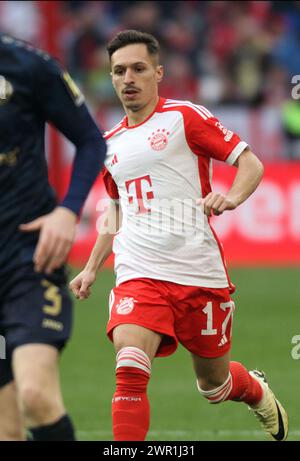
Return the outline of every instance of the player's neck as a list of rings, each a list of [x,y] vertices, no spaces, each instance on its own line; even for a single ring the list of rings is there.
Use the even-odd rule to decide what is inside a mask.
[[[154,112],[155,108],[157,105],[159,100],[159,96],[158,95],[152,100],[148,104],[137,111],[133,111],[127,108],[125,108],[126,116],[127,114],[128,126],[133,126],[138,125],[142,123]]]

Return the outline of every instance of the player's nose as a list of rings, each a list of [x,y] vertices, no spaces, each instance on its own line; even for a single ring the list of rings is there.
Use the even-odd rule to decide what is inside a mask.
[[[134,79],[132,70],[130,69],[126,69],[126,71],[124,75],[124,83],[127,85],[134,83]]]

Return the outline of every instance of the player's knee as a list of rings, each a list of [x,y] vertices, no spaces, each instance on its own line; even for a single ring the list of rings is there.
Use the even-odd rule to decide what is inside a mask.
[[[136,347],[127,346],[122,348],[118,353],[116,357],[116,375],[117,389],[120,388],[130,391],[142,392],[145,391],[151,374],[151,362],[147,354],[142,350]]]
[[[54,412],[55,402],[51,395],[39,386],[35,385],[27,385],[22,388],[19,393],[20,397],[21,406],[25,417],[38,422],[39,423],[44,421],[50,414]]]

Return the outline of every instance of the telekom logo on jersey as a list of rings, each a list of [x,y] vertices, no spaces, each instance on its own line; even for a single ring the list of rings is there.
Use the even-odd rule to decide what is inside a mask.
[[[121,208],[119,211],[122,216],[122,229],[129,228],[141,226],[141,232],[156,235],[161,235],[165,236],[169,234],[178,238],[183,238],[191,242],[196,240],[200,243],[204,237],[204,215],[202,210],[196,203],[196,199],[188,198],[156,198],[154,193],[152,180],[149,174],[139,177],[130,179],[125,181],[125,188],[127,195],[127,204],[123,203],[124,207],[128,209],[128,213],[122,213]],[[104,220],[100,216],[96,226],[99,233],[115,233],[117,229],[116,225],[119,220],[111,219],[111,223],[106,217]],[[97,211],[104,211],[107,207],[109,200],[98,200],[97,207]]]
[[[144,176],[125,181],[126,190],[128,194],[128,198],[129,204],[133,204],[136,200],[138,209],[138,214],[149,212],[152,209],[147,207],[145,202],[154,199],[154,194],[152,188],[152,183],[151,179],[149,175]]]

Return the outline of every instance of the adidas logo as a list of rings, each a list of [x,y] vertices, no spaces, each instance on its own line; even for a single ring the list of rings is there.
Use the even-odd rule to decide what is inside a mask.
[[[228,340],[225,334],[224,334],[219,344],[218,343],[218,347],[220,347],[224,345],[228,342]]]
[[[110,165],[111,166],[116,165],[114,164],[118,163],[118,159],[117,154],[114,154],[113,158]]]

